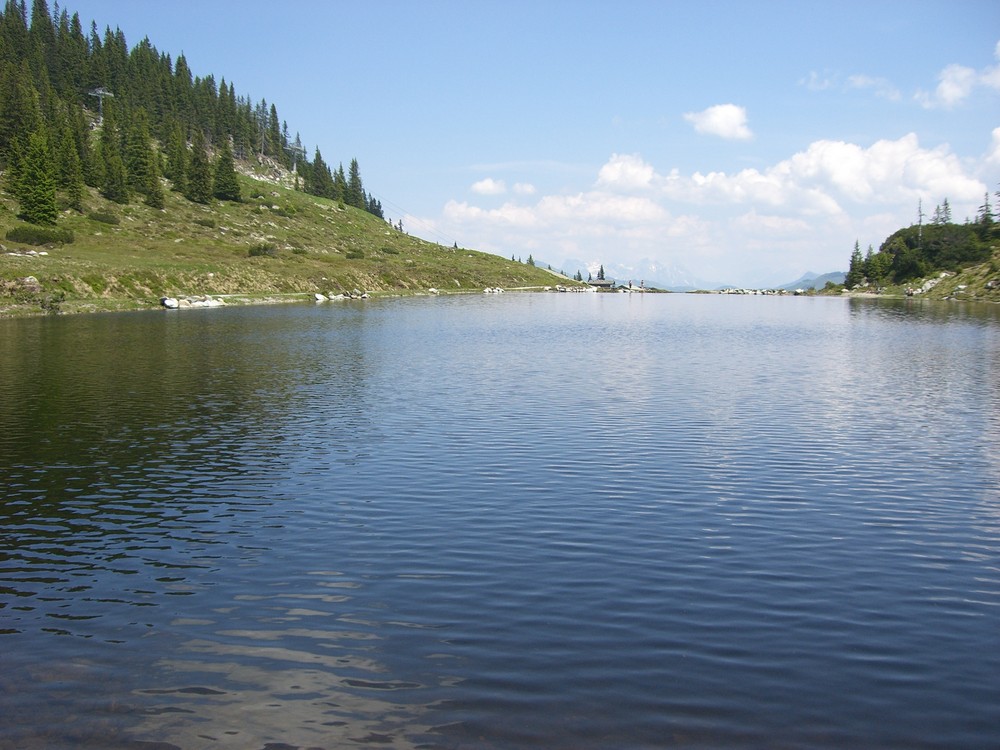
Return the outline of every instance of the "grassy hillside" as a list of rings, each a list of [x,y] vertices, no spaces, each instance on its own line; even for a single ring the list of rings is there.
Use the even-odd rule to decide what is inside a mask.
[[[235,295],[226,302],[311,297],[314,292],[333,293],[356,290],[387,294],[425,293],[432,287],[447,293],[480,291],[485,287],[526,288],[576,284],[569,278],[490,254],[436,245],[401,233],[371,214],[277,184],[241,176],[243,203],[195,204],[170,191],[163,212],[134,201],[126,206],[108,202],[91,190],[85,199],[87,213],[63,212],[57,224],[75,234],[72,244],[33,246],[4,239],[11,228],[18,226],[17,205],[8,193],[0,194],[0,315],[146,308],[157,305],[162,296]]]

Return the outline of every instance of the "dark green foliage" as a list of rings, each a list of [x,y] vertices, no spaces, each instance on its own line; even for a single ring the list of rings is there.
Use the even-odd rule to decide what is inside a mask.
[[[79,212],[83,211],[84,180],[82,166],[77,147],[69,122],[65,122],[61,130],[57,160],[56,179],[58,188],[65,192],[69,206]]]
[[[170,128],[166,146],[166,163],[165,176],[171,180],[174,190],[182,193],[186,192],[186,177],[188,166],[188,153],[186,141],[179,122],[175,121]]]
[[[852,288],[863,283],[865,276],[865,271],[864,260],[860,248],[859,243],[856,241],[851,257],[849,267],[844,284],[848,288]]]
[[[349,168],[349,175],[347,179],[346,190],[343,195],[345,203],[356,208],[365,209],[366,207],[364,191],[357,159],[352,159]]]
[[[99,151],[97,160],[100,165],[102,177],[100,183],[101,194],[109,200],[119,203],[128,203],[130,196],[130,192],[123,153],[121,133],[118,128],[116,108],[109,101],[104,107],[105,114],[102,125],[98,147]]]
[[[227,139],[223,143],[215,165],[213,183],[213,194],[217,199],[238,202],[242,201],[240,188],[235,169],[233,154]]]
[[[189,156],[199,159],[197,145],[189,155],[188,140],[204,135],[204,152],[221,152],[227,143],[233,159],[252,159],[258,153],[291,168],[289,129],[273,103],[237,95],[234,84],[223,78],[217,86],[214,75],[195,76],[183,54],[175,58],[159,52],[147,38],[130,48],[121,30],[110,26],[102,30],[92,21],[86,27],[79,17],[45,0],[0,0],[0,169],[9,172],[4,187],[10,187],[10,166],[16,173],[18,154],[26,152],[28,135],[45,126],[60,195],[67,204],[82,210],[83,190],[78,177],[113,201],[126,203],[134,193],[143,195],[150,206],[163,206],[161,176],[167,176],[174,189],[202,203],[215,191],[209,166],[208,190],[206,194],[202,164],[188,165]],[[312,165],[300,151],[295,163],[308,191],[382,216],[380,203],[364,190],[356,158],[352,160],[349,179],[341,166],[335,173],[320,159]],[[220,188],[226,200],[237,200],[232,183]],[[67,125],[76,153],[75,163],[63,130]],[[100,87],[112,95],[101,98],[91,94]],[[97,114],[103,108],[103,128]],[[195,185],[187,185],[193,170]],[[91,143],[91,126],[98,123]]]
[[[355,260],[360,259],[364,259],[365,255],[363,251],[359,250],[353,250],[345,252],[345,258]]]
[[[373,195],[369,194],[367,199],[366,208],[367,212],[381,219],[385,218],[381,202],[374,197]],[[457,250],[457,242],[455,248]]]
[[[600,266],[597,277],[598,280],[605,280],[605,272],[602,264]]]
[[[966,266],[987,261],[991,254],[990,244],[996,240],[988,225],[966,224],[934,224],[921,227],[913,226],[897,231],[883,242],[879,255],[889,255],[890,265],[886,275],[886,279],[899,283],[924,276],[941,270],[956,271]]]
[[[278,247],[272,243],[260,243],[249,248],[248,253],[248,257],[273,257],[278,255]]]
[[[144,109],[139,108],[133,111],[126,136],[125,157],[128,184],[131,191],[144,194],[148,191],[157,156],[152,147],[149,129],[148,118]]]
[[[32,245],[65,244],[73,243],[74,237],[72,231],[54,227],[31,225],[24,224],[14,227],[5,234],[8,241]]]
[[[187,175],[186,196],[189,200],[199,203],[210,203],[212,196],[212,175],[207,153],[204,135],[200,130],[196,130],[192,143]]]
[[[37,131],[29,137],[27,147],[20,160],[16,174],[16,179],[14,192],[20,205],[20,218],[30,223],[38,225],[54,225],[57,217],[56,186],[53,163],[49,153],[47,140],[43,132]]]
[[[333,178],[329,168],[324,161],[318,146],[315,151],[314,158],[311,168],[308,172],[308,178],[306,182],[306,191],[312,194],[323,197],[330,198],[334,198],[333,185]]]

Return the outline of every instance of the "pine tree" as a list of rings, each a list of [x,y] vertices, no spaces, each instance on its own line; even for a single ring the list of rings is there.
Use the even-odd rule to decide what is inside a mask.
[[[104,197],[117,203],[128,203],[130,196],[127,175],[116,124],[117,116],[115,108],[106,104],[104,110],[105,114],[101,129],[98,159],[102,167],[101,192]]]
[[[605,280],[605,272],[603,266],[604,265],[600,265],[597,277],[598,280]]]
[[[60,134],[57,164],[57,187],[65,192],[69,206],[79,212],[83,211],[84,182],[83,171],[74,136],[68,121],[64,121]]]
[[[851,257],[848,272],[845,279],[845,287],[852,288],[859,285],[863,282],[865,274],[865,261],[860,250],[859,243],[856,241]]]
[[[337,170],[333,175],[333,182],[332,199],[345,203],[347,191],[347,182],[342,164],[340,163]]]
[[[989,226],[993,224],[994,219],[991,205],[989,192],[986,192],[984,198],[984,203],[978,210],[976,223],[985,226]]]
[[[188,161],[188,152],[186,142],[180,122],[174,121],[168,132],[166,148],[166,165],[165,176],[171,180],[174,190],[181,193],[186,193],[186,177]]]
[[[165,197],[163,187],[161,180],[160,159],[159,155],[154,149],[149,165],[146,184],[143,190],[145,197],[145,203],[149,206],[153,208],[162,210],[165,206]]]
[[[9,151],[17,138],[23,138],[38,128],[42,121],[41,112],[28,63],[23,59],[18,65],[13,62],[0,60],[0,160],[6,160]]]
[[[19,164],[15,194],[20,205],[20,217],[27,222],[40,225],[55,225],[57,216],[55,171],[50,157],[47,139],[43,131],[39,129],[32,133],[28,140],[26,149]]]
[[[240,188],[235,169],[232,151],[228,139],[225,139],[215,164],[213,186],[213,196],[221,200],[238,202],[242,200]]]
[[[365,209],[365,193],[363,187],[358,164],[357,159],[355,158],[351,160],[347,182],[347,190],[343,197],[344,201],[349,205],[358,208]]]
[[[311,169],[310,178],[307,185],[307,192],[321,197],[334,198],[333,183],[333,179],[329,168],[323,159],[319,147],[317,147],[315,153]]]
[[[125,157],[126,171],[130,190],[145,194],[151,184],[151,175],[154,169],[154,162],[158,157],[152,148],[149,130],[148,118],[144,109],[138,108],[133,112],[127,135]]]
[[[192,143],[187,175],[186,197],[193,202],[202,203],[210,203],[212,196],[212,184],[211,169],[208,158],[204,134],[200,129],[196,129]]]

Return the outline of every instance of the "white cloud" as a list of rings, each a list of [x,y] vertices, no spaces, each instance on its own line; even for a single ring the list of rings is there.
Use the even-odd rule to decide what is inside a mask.
[[[743,140],[752,138],[752,133],[747,125],[747,117],[745,108],[734,104],[722,104],[710,107],[700,112],[685,113],[684,119],[692,123],[698,133],[718,136],[727,139]]]
[[[993,129],[992,134],[991,143],[987,153],[984,159],[984,164],[989,168],[994,170],[1000,167],[1000,126]]]
[[[482,195],[499,195],[506,193],[506,186],[504,180],[495,180],[491,178],[485,178],[471,185],[472,192]]]
[[[681,174],[677,169],[661,172],[637,154],[611,154],[588,189],[533,197],[524,193],[496,208],[484,208],[466,202],[448,201],[439,220],[428,223],[466,247],[476,247],[505,256],[534,254],[535,258],[557,267],[580,257],[622,264],[645,258],[686,266],[702,279],[751,284],[756,280],[790,278],[806,270],[820,271],[844,270],[855,239],[877,247],[892,231],[915,221],[918,199],[928,208],[948,197],[956,217],[974,214],[987,185],[976,178],[980,173],[992,180],[990,165],[1000,163],[1000,126],[978,165],[963,162],[947,145],[924,148],[915,134],[865,145],[837,140],[819,140],[765,168]]]
[[[609,161],[599,171],[597,182],[598,185],[627,190],[648,187],[654,175],[654,168],[647,164],[637,155],[625,155],[613,154]]]
[[[900,91],[894,87],[888,79],[860,74],[848,76],[847,83],[848,88],[866,90],[872,90],[878,97],[886,99],[890,101],[899,101],[902,97]]]
[[[938,75],[938,83],[933,92],[918,91],[914,97],[926,108],[938,108],[951,109],[970,97],[977,87],[984,87],[1000,92],[1000,41],[993,50],[998,63],[978,71],[972,68],[957,64],[947,65]]]
[[[536,193],[536,189],[533,184],[519,182],[514,184],[513,189],[513,193],[520,195],[532,195]]]

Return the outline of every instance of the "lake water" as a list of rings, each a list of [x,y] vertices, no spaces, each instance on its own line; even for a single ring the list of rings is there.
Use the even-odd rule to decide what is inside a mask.
[[[983,748],[1000,746],[1000,308],[906,301],[663,295],[523,295],[509,294],[0,321],[0,748],[200,749],[390,748]]]

